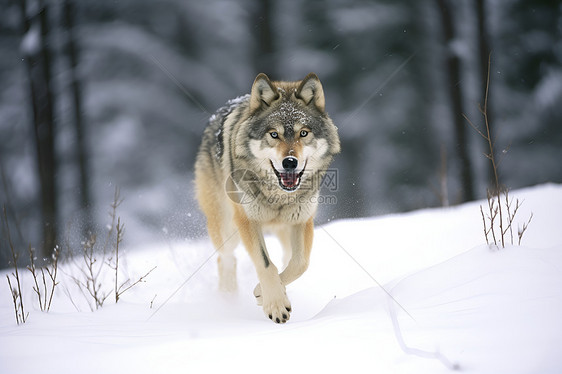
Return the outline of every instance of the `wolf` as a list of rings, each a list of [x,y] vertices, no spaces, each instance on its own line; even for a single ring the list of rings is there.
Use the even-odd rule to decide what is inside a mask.
[[[255,79],[249,94],[229,101],[210,118],[197,155],[195,167],[195,183],[196,197],[207,220],[207,231],[218,254],[219,289],[230,293],[237,290],[235,249],[241,240],[254,264],[259,282],[254,291],[254,296],[266,315],[276,323],[284,323],[289,320],[292,308],[286,293],[286,286],[301,276],[308,267],[313,240],[314,218],[318,203],[320,182],[335,155],[341,151],[337,128],[325,110],[325,99],[322,85],[315,73],[310,73],[301,82],[271,81],[267,75],[260,73]],[[283,247],[285,267],[281,274],[270,259],[264,240],[264,232],[272,232],[277,235]]]

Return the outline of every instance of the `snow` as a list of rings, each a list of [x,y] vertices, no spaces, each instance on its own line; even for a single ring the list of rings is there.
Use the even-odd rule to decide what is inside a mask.
[[[215,113],[210,117],[209,122],[212,122],[216,120],[217,116],[217,115],[222,118],[224,118],[229,114],[237,107],[243,103],[249,100],[250,96],[250,94],[245,94],[229,100],[227,101],[226,105],[218,109],[216,113]]]
[[[557,104],[562,96],[562,73],[549,71],[546,75],[540,82],[537,87],[535,94],[535,104],[544,110],[550,108],[554,108],[558,106]]]
[[[34,24],[25,34],[22,40],[21,47],[21,51],[25,56],[33,55],[37,54],[39,50],[40,46],[40,38],[41,38],[39,25]]]
[[[287,289],[294,310],[290,321],[283,325],[273,324],[254,303],[252,290],[257,280],[252,266],[242,247],[237,249],[239,292],[233,296],[221,295],[217,290],[216,257],[208,240],[147,244],[144,248],[128,249],[121,260],[132,280],[157,266],[144,282],[125,293],[117,305],[108,299],[102,309],[91,312],[68,277],[72,264],[63,264],[61,280],[49,314],[38,310],[28,274],[23,283],[25,307],[30,313],[26,324],[16,326],[10,292],[6,284],[0,287],[0,373],[121,373],[245,371],[251,373],[321,372],[446,373],[456,367],[467,373],[562,373],[562,256],[562,186],[549,184],[510,192],[511,196],[523,201],[517,220],[521,225],[533,211],[534,217],[520,245],[499,249],[485,245],[478,202],[450,208],[433,209],[370,219],[340,221],[316,228],[311,264],[307,272]],[[281,255],[277,241],[267,238],[273,261],[278,261]],[[72,305],[64,287],[72,297],[79,311]]]

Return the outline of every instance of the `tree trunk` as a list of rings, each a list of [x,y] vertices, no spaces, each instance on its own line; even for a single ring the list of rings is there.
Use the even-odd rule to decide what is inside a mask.
[[[73,110],[73,119],[76,136],[76,150],[79,174],[79,189],[83,236],[87,238],[91,232],[94,224],[91,209],[89,177],[88,153],[84,128],[81,82],[78,72],[79,51],[76,41],[76,36],[74,26],[74,19],[76,10],[74,0],[64,0],[63,9],[64,26],[66,33],[66,38],[65,53],[69,63],[69,69]]]
[[[277,74],[274,55],[275,49],[272,27],[273,15],[273,0],[256,0],[255,5],[256,9],[252,20],[254,24],[256,38],[255,57],[256,71],[265,73],[269,75],[271,79],[281,79],[275,75]]]
[[[43,0],[38,1],[37,13],[32,14],[25,0],[20,0],[23,28],[23,43],[22,48],[25,58],[30,91],[34,139],[36,147],[37,166],[40,186],[41,208],[41,217],[43,230],[42,257],[49,258],[57,242],[57,217],[58,213],[56,180],[57,164],[55,149],[55,136],[54,101],[51,78],[51,57],[48,42],[48,34],[49,30],[47,8]]]
[[[460,174],[462,190],[461,193],[461,201],[474,200],[473,177],[470,158],[468,152],[467,125],[463,116],[463,93],[461,87],[460,59],[452,49],[451,46],[455,38],[455,34],[451,11],[447,0],[437,0],[438,7],[440,11],[441,20],[446,50],[446,56],[445,60],[446,68],[448,94],[451,99],[451,109],[453,117],[454,130],[457,154],[460,164]]]

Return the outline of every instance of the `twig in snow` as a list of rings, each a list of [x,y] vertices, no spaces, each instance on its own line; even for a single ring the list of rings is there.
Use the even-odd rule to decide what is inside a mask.
[[[531,214],[528,221],[527,222],[523,224],[522,228],[519,228],[518,231],[518,245],[522,244],[521,243],[522,238],[531,221],[533,217],[533,213],[531,213]]]
[[[154,265],[154,267],[136,281],[125,288],[121,289],[130,281],[128,280],[120,286],[116,295],[116,302],[122,294],[134,287],[136,285],[142,282],[145,282],[145,278],[154,270],[158,267]]]
[[[58,284],[57,280],[58,268],[58,260],[60,253],[59,246],[55,246],[50,264],[37,269],[35,265],[35,254],[33,249],[29,245],[28,250],[31,264],[26,267],[32,275],[34,282],[33,290],[37,294],[40,311],[48,312],[51,306],[55,289]],[[48,274],[50,281],[50,285],[46,278],[45,273]]]
[[[488,114],[488,101],[490,78],[491,54],[488,61],[488,68],[484,102],[483,106],[478,106],[484,120],[484,130],[482,130],[472,123],[466,115],[463,115],[470,126],[486,141],[488,148],[488,153],[485,153],[485,157],[489,159],[491,163],[493,174],[493,185],[492,189],[487,189],[488,214],[489,228],[486,224],[486,219],[481,206],[481,212],[484,225],[484,231],[487,244],[490,245],[488,234],[491,233],[494,245],[498,246],[498,240],[505,249],[506,239],[508,231],[511,240],[511,244],[514,245],[513,229],[513,225],[517,212],[522,204],[516,198],[515,207],[513,207],[513,200],[509,200],[509,191],[500,183],[498,171],[498,167],[506,153],[509,146],[503,151],[499,163],[496,159],[494,148],[494,142],[491,135]],[[521,237],[531,220],[530,218],[520,231],[519,244],[521,241]],[[504,216],[504,209],[507,210],[507,217]],[[502,201],[502,194],[505,200],[506,201]],[[498,231],[496,237],[496,230]],[[495,226],[499,226],[499,229]]]
[[[25,323],[28,315],[28,313],[26,314],[24,310],[23,298],[22,296],[20,279],[17,262],[19,255],[16,251],[13,244],[11,237],[10,230],[7,217],[6,208],[4,204],[3,209],[3,218],[5,229],[6,235],[11,253],[12,257],[12,264],[14,268],[14,272],[12,272],[12,276],[16,281],[17,288],[12,286],[9,275],[6,275],[13,301],[16,321],[18,325],[21,323]]]

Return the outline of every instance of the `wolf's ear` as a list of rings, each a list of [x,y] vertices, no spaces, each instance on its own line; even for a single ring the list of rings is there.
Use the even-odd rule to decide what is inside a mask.
[[[325,100],[322,85],[316,74],[310,73],[303,79],[294,95],[303,101],[307,105],[313,103],[317,109],[321,112],[325,112]]]
[[[256,77],[251,90],[250,106],[250,110],[253,112],[262,107],[263,106],[270,106],[272,102],[279,98],[279,94],[276,89],[271,82],[266,74],[261,73]]]

